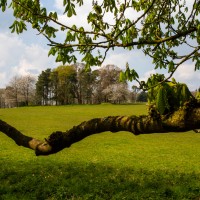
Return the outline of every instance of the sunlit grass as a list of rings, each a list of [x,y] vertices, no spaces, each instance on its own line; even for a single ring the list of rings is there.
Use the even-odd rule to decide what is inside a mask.
[[[135,136],[127,132],[112,133],[106,132],[99,134],[93,135],[56,154],[45,157],[36,157],[33,151],[16,145],[12,140],[3,134],[0,134],[0,199],[111,199],[194,199],[200,196],[200,135],[192,131],[184,133],[175,133],[143,135]],[[102,117],[110,115],[132,115],[147,114],[146,105],[84,105],[82,106],[37,107],[6,109],[0,109],[0,118],[17,128],[25,134],[41,139],[45,138],[54,131],[59,130],[63,131],[72,127],[84,121],[97,117]]]

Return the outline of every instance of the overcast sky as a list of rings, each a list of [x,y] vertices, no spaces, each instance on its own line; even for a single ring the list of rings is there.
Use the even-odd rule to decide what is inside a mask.
[[[12,23],[12,13],[8,11],[4,13],[0,13],[0,81],[0,88],[5,87],[13,76],[17,75],[21,75],[32,74],[36,76],[42,72],[40,71],[50,68],[54,68],[61,64],[55,62],[55,57],[48,57],[48,52],[49,48],[47,45],[48,41],[36,32],[29,27],[29,30],[20,35],[12,34],[11,35],[9,27]],[[121,49],[117,49],[117,50],[109,52],[109,53],[103,65],[109,64],[113,64],[123,69],[125,68],[127,61],[132,69],[133,66],[138,73],[141,79],[146,79],[149,75],[159,71],[155,71],[150,59],[144,55],[141,51],[136,50],[132,51],[125,51]],[[194,64],[190,61],[183,64],[177,71],[174,76],[178,82],[185,82],[189,86],[192,91],[200,87],[200,71],[194,72]],[[78,26],[82,26],[89,27],[84,17],[86,18],[90,5],[86,3],[85,8],[79,8],[78,13],[79,13],[78,18],[71,18],[68,20],[61,15],[63,11],[62,4],[62,0],[51,0],[51,7],[48,6],[50,10],[56,10],[60,14],[59,19],[63,22],[70,24],[76,23]],[[162,73],[166,73],[164,70]],[[79,57],[79,62],[81,61]]]

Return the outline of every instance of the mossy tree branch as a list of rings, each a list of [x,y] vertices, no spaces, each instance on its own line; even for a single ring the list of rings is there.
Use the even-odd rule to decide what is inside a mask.
[[[148,115],[136,116],[110,116],[102,118],[95,118],[88,121],[83,122],[76,126],[65,132],[58,131],[54,132],[44,141],[38,140],[34,138],[24,135],[19,131],[15,128],[0,119],[0,131],[4,133],[9,137],[15,141],[17,145],[26,147],[35,150],[36,155],[48,155],[53,154],[60,151],[65,148],[69,147],[73,144],[91,135],[107,131],[116,132],[123,131],[127,131],[133,133],[134,135],[145,134],[160,133],[173,132],[171,131],[182,132],[187,131],[195,129],[200,129],[200,108],[198,107],[188,111],[182,108],[167,117],[153,117]]]

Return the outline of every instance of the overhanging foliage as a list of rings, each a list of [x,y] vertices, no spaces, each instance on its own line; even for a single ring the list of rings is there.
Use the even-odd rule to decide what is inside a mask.
[[[20,33],[27,29],[26,23],[32,24],[32,28],[36,30],[47,38],[51,47],[48,55],[57,55],[56,61],[66,63],[76,62],[76,56],[75,52],[82,54],[82,61],[86,63],[87,67],[94,65],[100,65],[104,60],[108,51],[114,48],[122,48],[127,50],[131,50],[135,48],[142,49],[146,55],[152,57],[155,68],[166,68],[171,73],[170,77],[181,64],[191,58],[195,64],[195,70],[200,69],[200,61],[199,57],[200,43],[200,23],[199,18],[200,8],[200,4],[199,0],[188,1],[172,0],[150,0],[146,1],[142,0],[135,1],[130,0],[114,1],[116,0],[91,1],[91,9],[88,14],[87,21],[90,27],[87,31],[84,27],[79,27],[75,24],[71,26],[61,22],[59,13],[50,11],[43,7],[43,2],[38,0],[12,0],[10,5],[13,10],[13,14],[16,19],[10,27],[12,32]],[[63,7],[64,11],[63,15],[69,18],[79,14],[76,9],[83,6],[85,2],[82,0],[75,0],[71,1],[63,0]],[[3,12],[8,7],[7,0],[0,0],[0,6]],[[66,37],[60,42],[56,37],[58,32],[63,32]],[[187,47],[188,51],[184,53],[179,50],[183,47]]]

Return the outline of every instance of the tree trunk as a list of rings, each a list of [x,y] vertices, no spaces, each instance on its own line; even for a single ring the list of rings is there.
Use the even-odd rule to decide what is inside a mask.
[[[200,129],[200,107],[187,110],[182,108],[167,117],[165,116],[157,116],[153,117],[149,115],[135,116],[110,116],[102,118],[95,118],[88,121],[83,122],[76,126],[65,132],[57,131],[52,133],[45,141],[41,141],[24,135],[19,131],[5,122],[0,119],[0,131],[4,133],[15,141],[17,145],[26,147],[35,150],[36,155],[47,155],[55,153],[81,140],[90,135],[107,131],[115,132],[122,131],[126,131],[131,132],[135,135],[144,134],[173,132],[182,132],[196,129]]]

